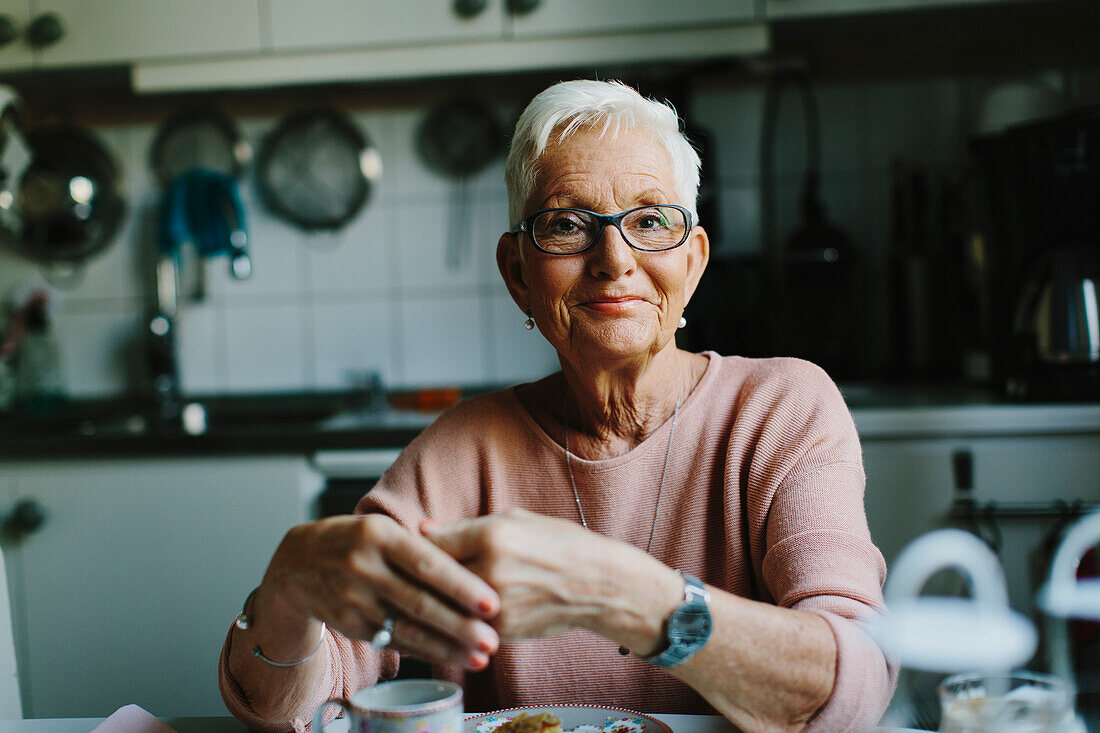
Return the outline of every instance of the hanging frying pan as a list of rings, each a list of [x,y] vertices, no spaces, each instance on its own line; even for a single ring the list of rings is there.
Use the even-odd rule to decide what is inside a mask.
[[[496,114],[486,105],[471,99],[456,99],[439,105],[430,111],[419,126],[417,137],[417,149],[426,166],[455,182],[451,197],[452,213],[447,245],[447,265],[452,269],[458,268],[466,259],[470,249],[469,242],[472,203],[468,183],[469,179],[482,171],[507,148],[507,136]]]
[[[119,170],[111,154],[90,132],[64,124],[37,129],[26,137],[33,154],[32,162],[25,172],[17,192],[15,205],[22,223],[22,232],[15,245],[23,254],[39,262],[75,265],[101,253],[111,242],[123,218],[126,207],[120,191]]]
[[[455,179],[465,179],[479,173],[504,151],[507,143],[507,136],[496,114],[485,104],[469,99],[458,99],[441,104],[430,111],[419,127],[417,138],[418,149],[428,167],[442,174]]]
[[[19,237],[22,230],[22,223],[15,208],[16,195],[24,174],[32,160],[32,152],[23,134],[19,116],[20,98],[14,89],[6,85],[0,85],[0,241],[10,242]]]
[[[305,230],[333,230],[341,228],[355,216],[367,201],[372,188],[381,174],[382,165],[381,156],[365,134],[345,115],[335,110],[321,109],[292,115],[279,124],[263,141],[257,161],[257,182],[263,202],[273,213]]]

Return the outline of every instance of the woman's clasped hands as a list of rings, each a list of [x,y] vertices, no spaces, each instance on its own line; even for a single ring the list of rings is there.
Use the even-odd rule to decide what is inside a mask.
[[[427,519],[421,526],[421,533],[497,591],[501,609],[490,621],[503,640],[510,641],[560,634],[574,628],[584,628],[611,639],[615,643],[643,654],[649,652],[659,641],[664,618],[677,605],[682,594],[682,582],[675,572],[634,546],[592,532],[571,521],[541,515],[517,508],[443,527]]]
[[[434,663],[458,664],[472,670],[483,669],[499,644],[499,635],[487,621],[500,611],[500,597],[494,589],[427,539],[411,532],[384,514],[371,514],[363,516],[340,516],[300,525],[289,530],[270,561],[262,587],[302,619],[312,623],[323,622],[351,639],[371,640],[389,617],[393,619],[390,647]]]
[[[458,664],[474,671],[485,668],[501,642],[557,634],[581,626],[643,653],[655,642],[666,608],[651,614],[640,610],[656,596],[673,607],[680,591],[676,574],[638,549],[591,532],[571,522],[519,510],[510,511],[447,525],[424,519],[416,535],[385,515],[341,516],[301,525],[289,531],[274,555],[264,579],[265,590],[306,619],[321,621],[350,638],[371,640],[390,617],[393,621],[389,647],[433,663]],[[655,577],[666,582],[644,582]]]

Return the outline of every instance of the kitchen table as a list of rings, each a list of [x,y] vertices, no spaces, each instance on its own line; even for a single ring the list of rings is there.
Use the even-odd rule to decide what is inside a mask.
[[[0,720],[0,733],[88,733],[102,722],[103,718],[70,718],[56,719]],[[736,733],[736,729],[726,719],[716,716],[667,714],[655,714],[651,716],[667,723],[675,733]],[[246,733],[246,727],[234,719],[228,717],[198,717],[164,718],[165,722],[178,733]],[[338,719],[326,726],[323,733],[347,733],[346,719]],[[878,728],[875,733],[922,733],[912,729],[892,728]]]

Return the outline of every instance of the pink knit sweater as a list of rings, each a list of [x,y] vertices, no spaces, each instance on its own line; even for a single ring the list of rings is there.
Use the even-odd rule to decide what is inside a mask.
[[[897,674],[862,630],[860,620],[882,607],[883,558],[870,539],[863,507],[864,476],[857,433],[839,391],[823,371],[807,362],[791,359],[754,360],[707,353],[710,362],[701,381],[681,406],[650,553],[669,566],[692,574],[735,595],[817,613],[831,626],[838,648],[836,679],[831,698],[809,725],[812,731],[857,731],[871,728],[887,706]],[[515,507],[578,521],[563,448],[539,426],[518,400],[513,388],[464,401],[438,419],[414,441],[358,507],[359,512],[385,512],[413,530],[425,516],[446,523]],[[456,668],[437,668],[437,674],[464,683],[467,711],[566,703],[616,705],[645,712],[714,713],[713,709],[691,688],[660,669],[618,653],[615,643],[581,629],[557,636],[503,645],[486,670],[473,675]],[[572,459],[574,474],[591,530],[644,549],[649,541],[671,422],[667,423],[626,454],[603,460]],[[303,730],[314,707],[330,697],[345,696],[394,672],[394,654],[374,655],[364,643],[329,632],[330,669],[310,708],[288,726]],[[258,724],[227,670],[223,651],[220,680],[227,705],[244,722]]]

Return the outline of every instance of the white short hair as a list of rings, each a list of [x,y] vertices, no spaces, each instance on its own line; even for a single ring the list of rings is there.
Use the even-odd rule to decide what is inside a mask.
[[[617,135],[621,129],[651,132],[670,158],[676,202],[691,212],[693,221],[697,221],[696,206],[700,176],[700,156],[681,131],[679,118],[671,104],[645,98],[632,88],[617,81],[574,80],[553,84],[533,98],[517,121],[505,167],[505,178],[509,202],[509,227],[517,224],[523,218],[525,205],[533,190],[538,170],[538,160],[548,145],[552,134],[558,130],[556,140],[560,142],[581,126],[598,128],[600,135]]]

